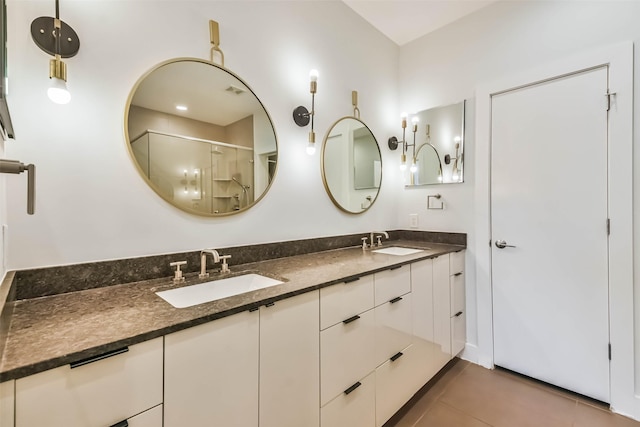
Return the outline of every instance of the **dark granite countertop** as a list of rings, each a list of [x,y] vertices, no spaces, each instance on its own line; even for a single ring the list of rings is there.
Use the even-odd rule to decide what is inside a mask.
[[[230,275],[252,272],[284,280],[282,284],[186,308],[175,308],[154,293],[158,291],[199,283],[229,276],[216,273],[201,281],[194,272],[186,275],[187,282],[183,285],[173,285],[170,278],[165,278],[122,284],[9,302],[11,315],[0,366],[0,382],[23,377],[164,335],[278,300],[397,266],[464,249],[465,246],[404,240],[385,242],[385,247],[402,246],[426,249],[419,253],[403,256],[386,255],[364,251],[358,247],[344,248],[232,266]]]

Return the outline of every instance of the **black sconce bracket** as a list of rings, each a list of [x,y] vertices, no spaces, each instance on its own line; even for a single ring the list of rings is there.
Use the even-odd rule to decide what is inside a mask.
[[[50,17],[38,17],[31,23],[31,34],[34,41],[39,48],[50,55],[55,56],[56,52],[56,41],[54,23],[54,18]],[[69,58],[75,56],[79,50],[80,44],[79,38],[77,34],[69,25],[60,20],[61,24],[60,32],[61,36],[59,53],[62,58]]]
[[[395,136],[393,136],[388,139],[388,146],[391,151],[396,150],[398,147],[399,142]]]

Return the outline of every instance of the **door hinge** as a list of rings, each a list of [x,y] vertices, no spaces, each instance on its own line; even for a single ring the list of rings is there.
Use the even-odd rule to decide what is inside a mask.
[[[492,245],[492,240],[489,240],[489,247],[493,246]]]
[[[609,342],[608,347],[608,359],[611,360],[612,360],[612,352],[611,345]]]
[[[609,218],[607,218],[606,226],[607,230],[607,235],[610,235],[611,229],[611,222]]]
[[[610,93],[607,89],[607,93],[605,94],[606,98],[606,111],[610,111],[612,103],[612,96],[614,96],[617,94],[614,92]]]

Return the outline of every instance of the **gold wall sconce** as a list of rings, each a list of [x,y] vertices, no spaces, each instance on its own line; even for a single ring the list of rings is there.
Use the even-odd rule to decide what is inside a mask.
[[[404,172],[407,168],[407,154],[411,148],[410,156],[411,162],[409,169],[411,176],[411,181],[413,185],[414,174],[418,171],[418,159],[420,151],[426,147],[430,147],[437,152],[431,143],[430,128],[429,124],[426,125],[426,142],[420,144],[416,143],[416,137],[418,130],[419,119],[417,115],[411,118],[411,131],[413,134],[413,142],[409,143],[406,138],[406,132],[408,115],[405,113],[401,113],[402,139],[400,142],[394,135],[388,139],[388,145],[391,150],[397,149],[400,144],[402,147],[401,159],[400,166],[400,170]],[[442,169],[441,166],[438,171],[438,182],[443,182]],[[457,167],[457,161],[454,167]],[[458,155],[456,150],[456,158]],[[440,162],[438,157],[438,164]]]
[[[61,58],[69,58],[75,56],[79,50],[80,45],[79,38],[75,31],[67,24],[59,19],[59,0],[55,0],[55,18],[49,17],[39,17],[34,20],[31,25],[31,35],[36,45],[42,50],[50,55],[55,56],[50,61],[49,71],[50,83],[47,93],[49,98],[54,102],[60,104],[66,104],[70,101],[71,97],[66,85],[67,79],[67,72],[66,65]]]
[[[318,71],[314,69],[310,71],[310,92],[312,96],[311,112],[305,106],[298,106],[293,111],[293,119],[296,124],[301,127],[307,126],[311,122],[311,130],[309,134],[307,149],[307,154],[312,155],[314,154],[316,149],[315,146],[314,118],[315,110],[315,95],[317,91],[317,87]]]

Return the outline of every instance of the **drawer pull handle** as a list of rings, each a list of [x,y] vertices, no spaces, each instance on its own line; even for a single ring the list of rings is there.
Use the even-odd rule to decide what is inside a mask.
[[[401,265],[397,266],[389,268],[390,272],[391,271],[402,268],[403,266],[404,265]]]
[[[457,312],[454,316],[454,317],[458,317],[463,314],[463,311],[461,311]]]
[[[348,324],[356,320],[360,319],[360,317],[359,315],[355,315],[355,316],[349,318],[343,321],[343,324]]]
[[[404,353],[400,352],[397,353],[390,358],[391,362],[393,362],[400,358],[400,357],[404,355],[403,354]]]
[[[95,362],[114,356],[125,353],[129,351],[129,347],[126,347],[115,350],[99,355],[80,360],[69,364],[71,369],[72,369],[89,364]]]
[[[355,390],[362,385],[361,382],[357,382],[344,391],[344,394],[347,395],[354,391]]]
[[[128,427],[129,425],[127,420],[125,420],[120,422],[119,422],[111,426],[112,427]]]
[[[400,297],[396,297],[389,301],[392,304],[400,301],[404,298]]]
[[[266,304],[265,303],[265,307],[271,307],[275,305],[275,302],[270,302]]]
[[[251,308],[247,311],[251,312],[254,312],[260,309],[258,308],[260,307],[254,307],[252,308]]]
[[[457,272],[459,273],[455,273],[454,276],[456,276],[456,277],[461,275],[464,273],[461,272]]]
[[[356,277],[354,278],[348,279],[344,281],[344,284],[348,284],[353,282],[361,280],[360,279],[360,277]]]

